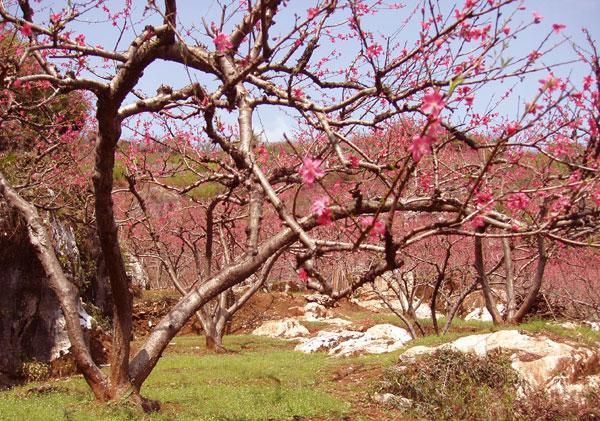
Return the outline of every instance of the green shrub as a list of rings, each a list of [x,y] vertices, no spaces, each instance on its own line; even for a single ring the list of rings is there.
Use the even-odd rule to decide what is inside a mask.
[[[33,360],[31,361],[23,362],[21,369],[22,375],[25,380],[29,382],[35,381],[39,381],[47,379],[50,375],[51,370],[49,364]]]
[[[438,350],[432,354],[423,357],[413,364],[403,367],[390,369],[385,373],[381,391],[411,399],[413,416],[431,419],[458,420],[473,419],[512,419],[512,410],[519,382],[518,374],[511,368],[508,356],[500,353],[491,353],[482,358],[472,354],[467,354],[452,350]]]

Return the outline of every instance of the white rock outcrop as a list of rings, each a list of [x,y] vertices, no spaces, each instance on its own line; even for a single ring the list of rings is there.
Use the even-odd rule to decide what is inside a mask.
[[[308,329],[301,324],[296,319],[290,318],[286,319],[267,321],[253,331],[252,334],[259,336],[266,336],[274,338],[296,338],[308,335],[309,333]]]
[[[308,353],[320,351],[328,351],[328,355],[343,356],[348,356],[367,353],[372,354],[378,354],[395,351],[401,348],[404,344],[412,339],[406,330],[390,324],[383,324],[374,326],[364,332],[344,330],[339,332],[321,331],[314,337],[306,340],[294,348],[298,351]]]
[[[489,352],[500,349],[510,352],[511,366],[528,385],[533,388],[541,388],[548,392],[555,392],[565,396],[575,396],[585,391],[586,387],[600,387],[600,367],[598,363],[600,356],[600,350],[558,342],[544,336],[532,336],[521,333],[516,330],[503,330],[494,333],[473,335],[460,338],[450,343],[435,347],[429,347],[419,346],[411,348],[400,356],[400,361],[406,363],[412,363],[418,356],[432,353],[437,349],[451,349],[463,352],[471,352],[479,356],[486,356]]]
[[[311,321],[320,321],[324,319],[332,317],[332,312],[322,305],[316,302],[309,302],[303,307],[304,313],[304,320]]]

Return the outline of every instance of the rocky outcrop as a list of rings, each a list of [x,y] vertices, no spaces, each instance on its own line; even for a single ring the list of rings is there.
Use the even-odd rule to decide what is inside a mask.
[[[299,352],[310,353],[320,351],[327,351],[329,355],[342,356],[348,356],[360,354],[378,354],[390,352],[400,349],[406,343],[412,339],[406,330],[390,324],[380,324],[372,327],[364,332],[345,330],[335,332],[327,331],[321,331],[315,337],[305,340],[295,348]]]
[[[587,387],[600,387],[600,349],[555,341],[545,336],[531,336],[515,330],[503,330],[492,333],[467,336],[437,347],[429,347],[419,346],[411,348],[400,356],[400,361],[405,364],[414,362],[419,356],[432,353],[437,349],[451,349],[463,352],[471,352],[479,356],[484,356],[493,351],[501,350],[510,353],[511,366],[525,382],[526,386],[535,389],[542,389],[549,393],[557,393],[563,396],[575,397],[585,392]]]
[[[129,253],[125,253],[124,257],[126,273],[130,277],[132,286],[141,290],[149,289],[149,279],[145,269],[142,263],[135,254]]]
[[[333,313],[324,306],[315,302],[309,302],[303,307],[304,313],[304,320],[311,321],[318,321],[332,317]]]
[[[290,339],[308,335],[309,333],[308,329],[298,322],[297,319],[290,318],[286,319],[267,321],[253,331],[252,334],[259,336],[266,336],[274,338],[283,338]]]
[[[3,291],[0,295],[0,381],[19,378],[21,366],[24,361],[35,361],[47,363],[62,357],[69,351],[70,344],[65,328],[65,321],[55,296],[48,286],[45,275],[29,242],[25,226],[15,214],[0,204],[0,287]],[[74,229],[50,214],[49,219],[50,230],[57,255],[69,280],[80,287],[84,279],[81,255],[76,239]],[[81,323],[87,328],[91,328],[92,318],[81,308]]]

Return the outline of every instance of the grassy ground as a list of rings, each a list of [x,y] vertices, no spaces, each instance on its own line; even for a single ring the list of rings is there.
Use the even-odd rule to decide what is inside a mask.
[[[305,417],[341,418],[350,412],[350,404],[330,393],[329,370],[343,361],[328,358],[323,354],[303,354],[294,352],[288,342],[247,336],[226,336],[225,346],[233,352],[225,355],[206,355],[200,339],[194,336],[176,337],[144,386],[142,393],[150,398],[159,400],[163,405],[162,411],[145,418],[163,420],[246,420],[287,419]],[[92,398],[81,376],[45,383],[32,383],[0,393],[0,420],[115,420],[140,419],[140,414],[125,405],[100,406],[92,402]]]
[[[489,332],[495,329],[491,324],[459,321],[464,327],[444,337],[430,336],[416,339],[403,349],[393,353],[346,358],[331,358],[322,353],[304,354],[293,351],[293,344],[285,341],[243,335],[225,337],[225,345],[231,352],[224,355],[206,355],[202,338],[195,336],[181,336],[175,338],[142,390],[143,395],[160,401],[163,407],[160,413],[145,416],[124,404],[98,405],[94,403],[85,383],[80,376],[42,383],[31,383],[0,393],[0,420],[125,420],[129,419],[186,420],[342,419],[350,415],[352,419],[399,419],[398,414],[373,403],[370,397],[377,389],[384,370],[395,362],[401,352],[413,345],[436,345],[468,334]],[[543,332],[553,336],[592,344],[600,340],[600,334],[584,327],[573,330],[539,321],[533,321],[517,328],[534,333]],[[394,322],[398,325],[398,320],[382,316],[378,322]]]

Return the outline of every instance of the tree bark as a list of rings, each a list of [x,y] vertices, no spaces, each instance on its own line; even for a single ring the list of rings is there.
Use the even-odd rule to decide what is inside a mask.
[[[513,323],[520,323],[531,308],[535,301],[542,284],[546,264],[548,257],[545,246],[543,236],[539,233],[536,238],[539,256],[533,284],[525,299],[511,321]]]
[[[132,336],[132,315],[133,305],[129,279],[126,273],[118,238],[118,231],[114,216],[112,195],[114,166],[116,146],[121,134],[120,121],[116,113],[117,107],[109,98],[99,98],[97,106],[98,132],[96,137],[95,168],[93,179],[95,194],[95,211],[98,234],[108,273],[113,297],[113,350],[111,358],[111,395],[117,399],[131,392],[131,384],[129,380],[129,365],[130,343]]]
[[[506,292],[507,307],[506,320],[510,321],[513,319],[515,311],[514,283],[514,270],[511,247],[508,239],[503,237],[502,242],[504,256],[504,260],[506,275],[506,280],[505,284]]]
[[[484,263],[482,240],[481,237],[475,237],[475,264],[478,274],[479,282],[481,285],[486,307],[492,317],[493,323],[496,325],[502,323],[502,316],[498,311],[496,305],[487,277],[485,270]]]

